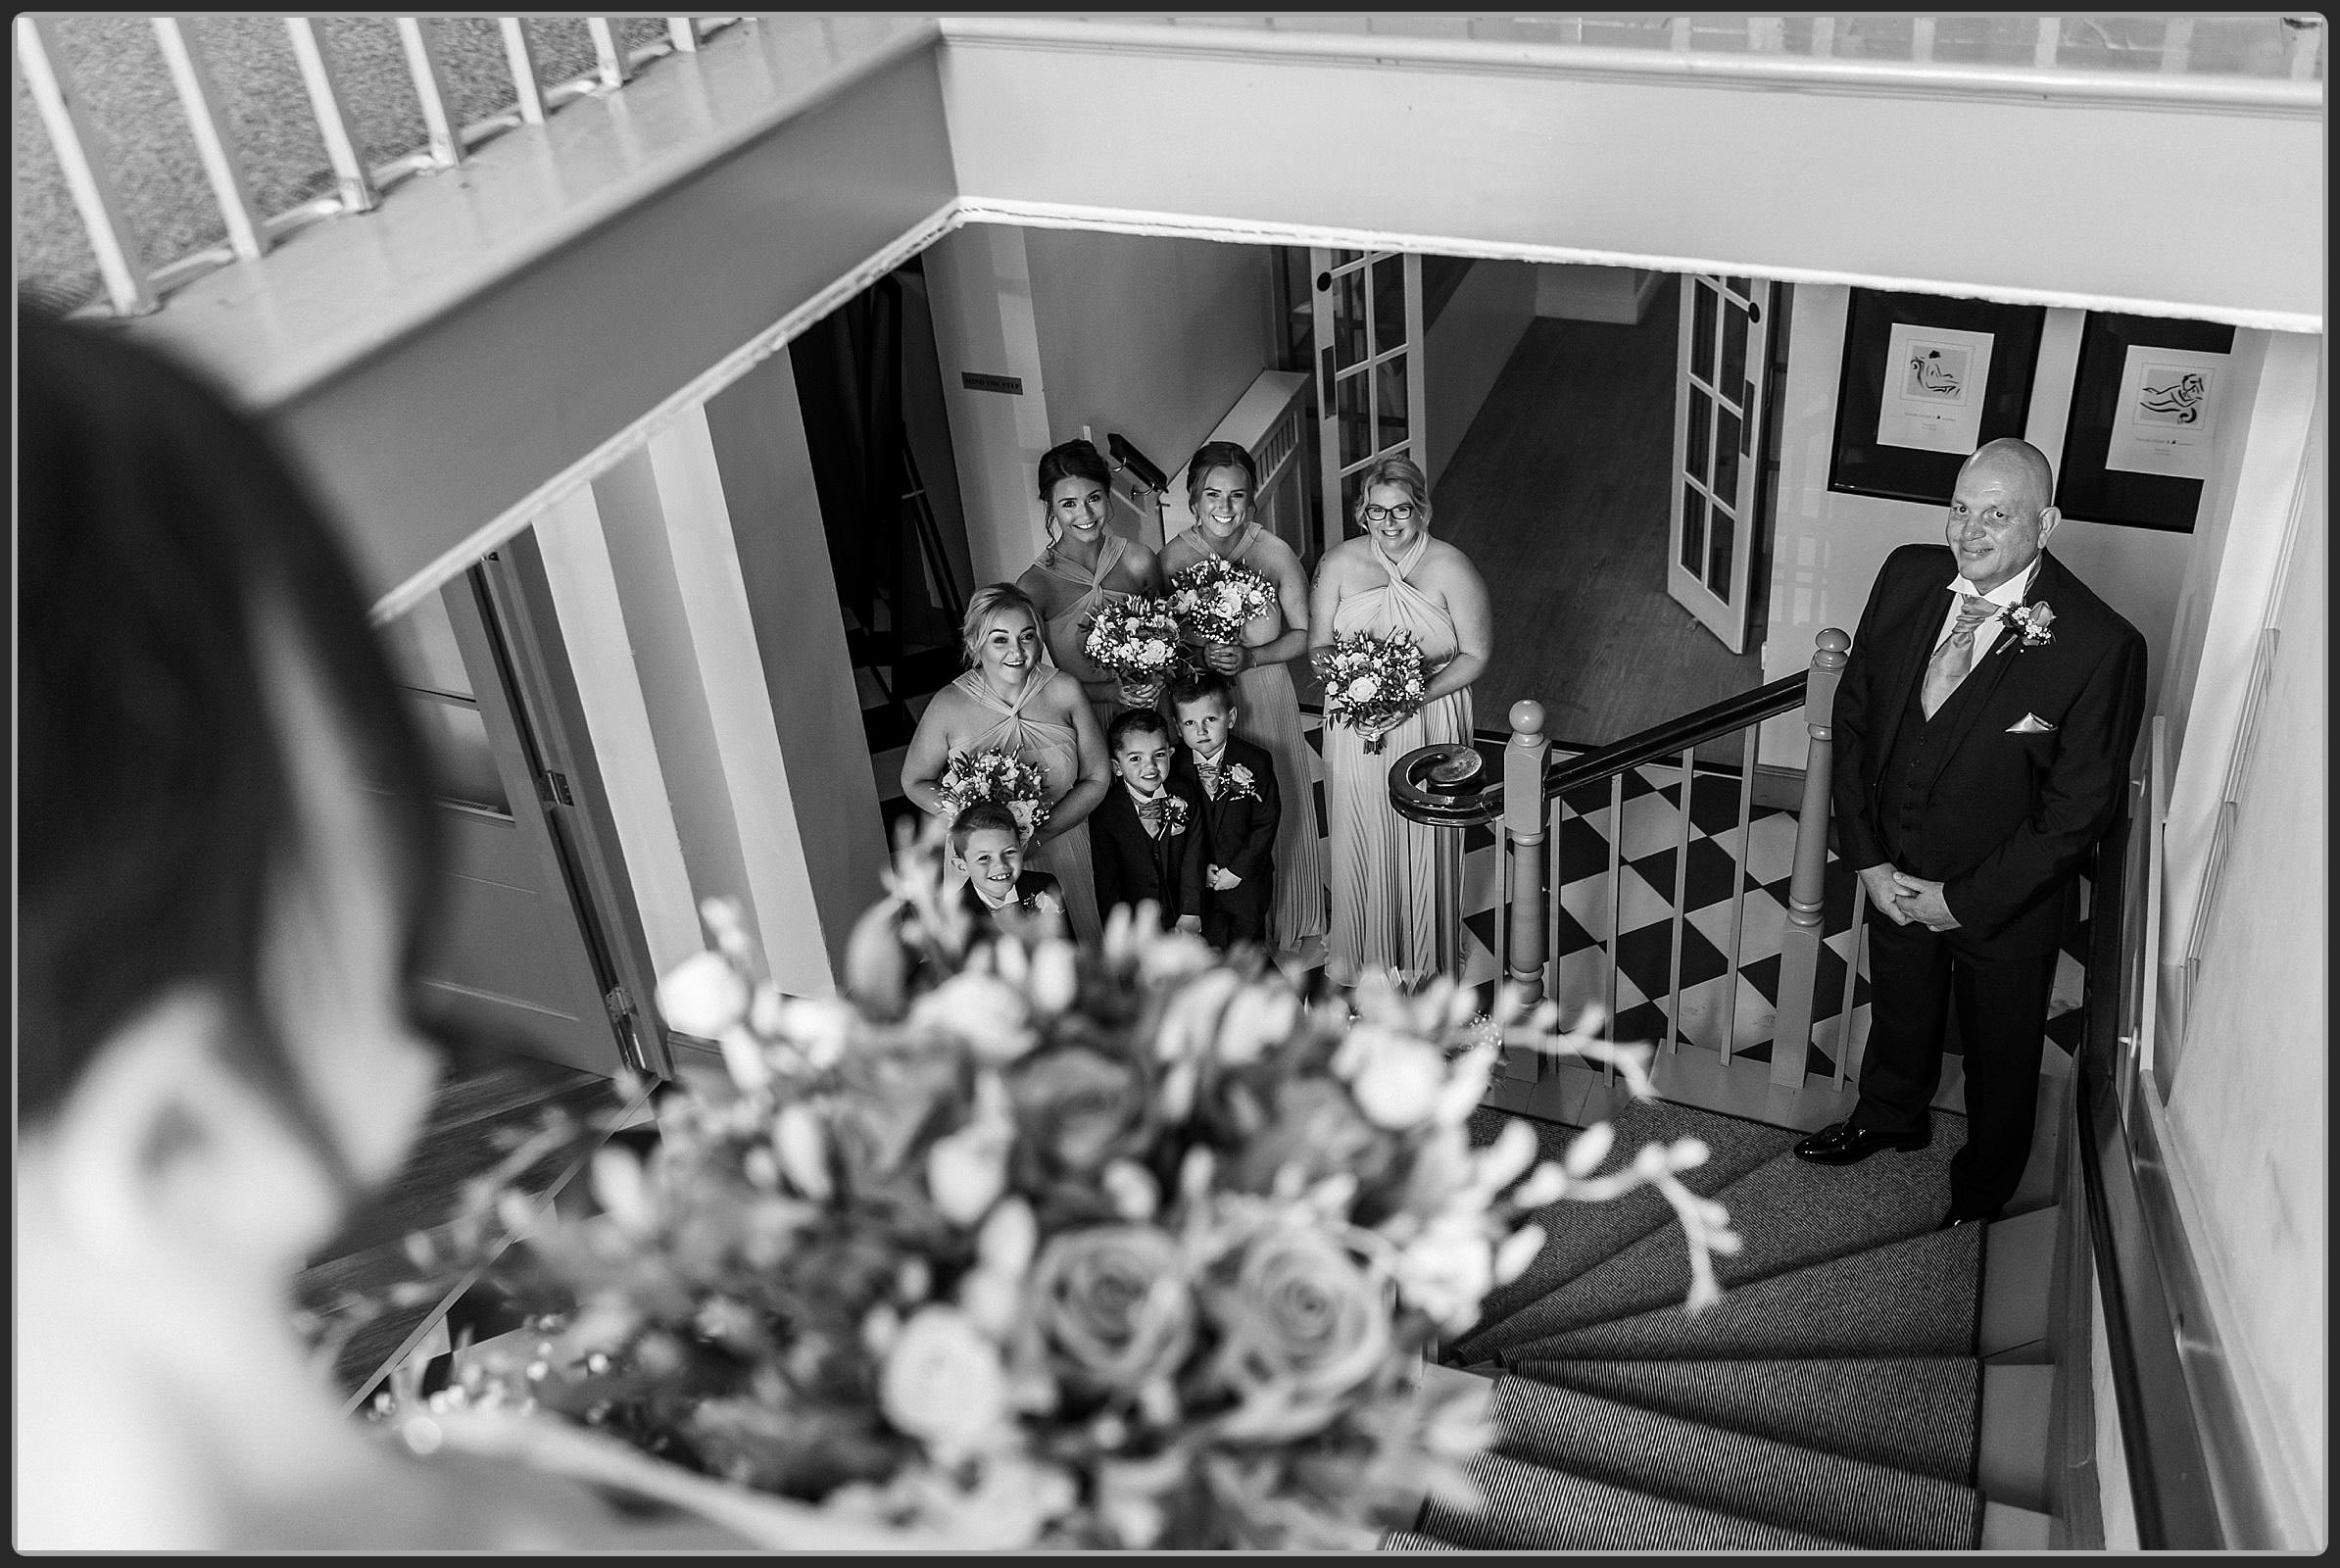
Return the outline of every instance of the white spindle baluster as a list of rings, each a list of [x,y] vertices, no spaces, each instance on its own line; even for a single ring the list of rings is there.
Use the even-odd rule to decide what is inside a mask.
[[[1748,725],[1743,734],[1736,852],[1733,857],[1730,942],[1725,972],[1726,987],[1720,1050],[1722,1060],[1727,1064],[1733,1054],[1745,900],[1745,868],[1748,859],[1754,779],[1756,774],[1760,722]]]
[[[266,253],[270,244],[270,235],[255,204],[242,166],[240,150],[198,40],[192,35],[192,18],[155,16],[152,24],[196,143],[198,154],[221,213],[230,248],[237,259],[252,260]]]
[[[153,312],[159,305],[136,236],[126,221],[102,138],[63,64],[54,18],[22,16],[16,20],[19,54],[27,83],[50,137],[73,198],[82,219],[115,313],[125,316]]]
[[[332,50],[314,17],[298,16],[285,18],[288,35],[333,170],[343,213],[371,212],[379,197],[342,107],[342,95]]]
[[[546,117],[545,97],[533,47],[527,36],[522,18],[499,17],[498,22],[517,98],[517,109],[525,124],[543,124]]]
[[[1682,776],[1671,929],[1670,991],[1667,1008],[1667,1035],[1664,1049],[1670,1054],[1676,1051],[1682,1034],[1680,1019],[1687,860],[1690,838],[1690,801],[1694,777],[1695,747],[1685,748],[1681,757]]]
[[[598,74],[602,87],[612,90],[621,87],[630,79],[632,69],[627,52],[616,34],[613,19],[606,17],[588,17],[586,21],[596,54]]]
[[[395,21],[417,96],[428,138],[428,149],[433,164],[444,169],[459,167],[463,160],[464,142],[446,96],[446,74],[436,42],[422,17],[397,17]]]
[[[697,19],[688,17],[670,17],[666,19],[669,37],[676,52],[697,53],[700,47],[700,38]]]

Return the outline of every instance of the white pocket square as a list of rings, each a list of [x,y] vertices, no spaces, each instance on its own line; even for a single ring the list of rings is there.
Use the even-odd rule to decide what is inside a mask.
[[[2056,730],[2057,726],[2040,719],[2036,715],[2026,712],[2023,718],[2008,728],[2008,733],[2025,734],[2048,733]]]

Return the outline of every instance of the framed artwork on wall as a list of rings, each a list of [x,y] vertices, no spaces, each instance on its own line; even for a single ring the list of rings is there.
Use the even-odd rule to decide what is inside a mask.
[[[2023,435],[2046,309],[1855,288],[1850,291],[1828,489],[1929,505],[1947,505],[1964,459],[1988,439]]]
[[[2227,380],[2233,330],[2231,325],[2091,312],[2083,323],[2063,453],[2057,466],[2056,505],[2065,515],[2097,522],[2191,533],[2210,467],[2216,433],[2231,395]]]

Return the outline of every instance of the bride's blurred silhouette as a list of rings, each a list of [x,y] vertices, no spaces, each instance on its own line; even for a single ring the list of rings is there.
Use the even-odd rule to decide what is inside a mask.
[[[342,554],[287,463],[204,381],[104,330],[20,312],[20,964],[16,1495],[19,1549],[521,1548],[743,1545],[698,1521],[646,1526],[576,1484],[478,1456],[418,1458],[382,1430],[343,1417],[290,1321],[289,1282],[363,1195],[397,1171],[420,1123],[440,1063],[407,1004],[437,862],[424,764]]]

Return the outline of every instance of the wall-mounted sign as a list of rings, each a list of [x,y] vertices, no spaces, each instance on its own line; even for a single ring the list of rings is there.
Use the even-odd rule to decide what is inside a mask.
[[[2023,434],[2045,309],[1855,288],[1850,291],[1828,489],[1930,505],[1947,505],[1962,462],[1983,442]]]
[[[2063,453],[2057,467],[2057,506],[2066,515],[2092,521],[2189,533],[2194,527],[2228,387],[2233,327],[2195,321],[2090,312],[2083,323]]]
[[[1001,393],[1011,395],[1021,395],[1023,389],[1020,377],[969,371],[962,371],[962,382],[967,389]]]

